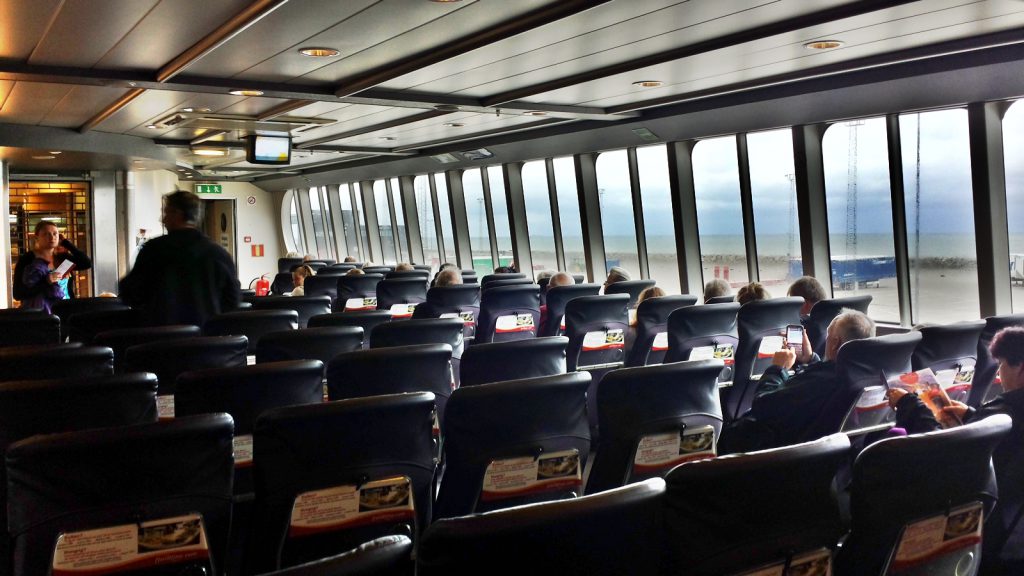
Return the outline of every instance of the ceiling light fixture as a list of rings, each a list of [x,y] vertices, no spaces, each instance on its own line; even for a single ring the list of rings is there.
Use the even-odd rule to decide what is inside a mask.
[[[159,127],[155,124],[150,124],[146,126],[149,129],[158,129]]]
[[[199,156],[219,157],[223,157],[228,155],[228,149],[208,148],[192,148],[192,153]]]
[[[38,160],[46,160],[53,159],[56,157],[52,155],[33,155],[32,158]]]
[[[432,106],[437,110],[440,111],[445,111],[450,112],[459,111],[459,106],[450,104],[440,104]]]
[[[460,122],[451,122],[443,124],[445,127],[460,128],[465,126],[465,124]]]
[[[302,55],[310,57],[325,58],[334,57],[340,54],[339,50],[326,47],[308,47],[299,49],[298,52]]]
[[[548,113],[544,111],[529,111],[524,113],[526,114],[524,115],[537,116],[546,116]]]
[[[237,96],[243,96],[254,97],[263,96],[264,92],[260,90],[252,89],[238,89],[234,90],[230,90],[229,94]]]
[[[654,88],[663,86],[664,83],[662,81],[654,80],[644,80],[638,81],[632,83],[633,86],[644,88]]]
[[[49,151],[49,154],[55,155],[59,155],[63,152],[61,151]]]
[[[379,137],[380,140],[390,141],[394,141],[398,138],[390,136],[389,136],[382,136],[384,137]]]
[[[821,40],[817,41],[814,41],[804,44],[805,48],[813,50],[829,50],[841,47],[844,43],[842,41],[834,40]]]

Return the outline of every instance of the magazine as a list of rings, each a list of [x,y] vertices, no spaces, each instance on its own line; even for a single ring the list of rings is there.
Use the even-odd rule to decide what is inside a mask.
[[[904,390],[909,393],[916,393],[930,410],[937,421],[945,428],[962,424],[956,416],[944,411],[945,408],[953,405],[946,391],[929,367],[918,371],[903,374],[888,379],[886,385],[890,388]]]

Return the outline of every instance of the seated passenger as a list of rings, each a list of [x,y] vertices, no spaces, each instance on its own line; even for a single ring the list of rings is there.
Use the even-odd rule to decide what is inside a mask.
[[[548,283],[548,290],[555,287],[562,286],[575,285],[575,278],[569,273],[563,271],[559,271],[552,275]],[[540,308],[539,326],[543,327],[546,325],[547,315],[547,304],[542,304]]]
[[[450,269],[458,271],[459,269],[457,265],[452,263],[444,263],[439,266],[438,271],[434,276],[430,283],[429,287],[436,287],[437,285],[438,278],[443,271]],[[461,281],[461,271],[460,273],[460,283]]]
[[[311,254],[307,254],[303,256],[303,262],[306,262],[317,259],[317,257]]]
[[[304,296],[304,281],[307,277],[314,276],[316,273],[309,265],[301,265],[292,270],[292,276],[294,288],[289,295],[292,296]]]
[[[346,272],[345,276],[353,276],[364,275],[365,273],[362,269],[356,268],[355,268]]]
[[[814,362],[810,345],[805,334],[800,358],[787,346],[774,354],[772,364],[763,374],[750,410],[723,429],[719,443],[719,454],[754,451],[784,446],[811,439],[801,437],[820,414],[822,407],[832,395],[837,375],[835,361],[838,350],[847,341],[875,337],[875,323],[861,312],[845,309],[830,324],[827,331],[824,361]],[[795,372],[790,371],[798,361],[805,366]]]
[[[1024,508],[1024,327],[1009,327],[995,334],[989,349],[991,355],[998,364],[998,374],[1004,392],[976,409],[955,401],[943,411],[957,421],[967,423],[981,420],[995,414],[1008,414],[1013,420],[1011,432],[992,453],[998,490],[998,503],[990,517],[986,519],[982,558],[982,574],[1024,574],[1024,527],[1020,523]],[[889,402],[896,412],[896,426],[904,429],[909,433],[921,433],[941,429],[940,424],[917,395],[895,388],[887,392]]]
[[[396,272],[407,271],[411,271],[415,269],[412,264],[404,262],[397,264],[395,270]]]
[[[824,288],[816,278],[809,276],[802,276],[793,282],[788,290],[787,295],[791,297],[801,297],[805,300],[800,310],[800,316],[803,321],[809,318],[810,312],[813,306],[818,302],[827,298]]]
[[[657,298],[666,296],[666,292],[661,288],[657,286],[652,286],[645,289],[638,295],[637,306],[638,306],[646,300],[650,298]],[[636,316],[631,314],[630,326],[635,327],[636,325]]]
[[[631,276],[628,271],[618,266],[613,266],[609,271],[607,278],[603,285],[603,290],[606,290],[609,285],[619,282],[631,280]]]
[[[771,299],[771,294],[767,291],[763,285],[758,282],[752,282],[738,289],[736,296],[736,301],[742,305],[756,301]]]
[[[443,287],[463,284],[461,273],[457,268],[451,267],[442,270],[437,274],[434,280],[434,287]]]
[[[293,259],[294,258],[300,258],[303,256],[302,255],[295,251],[290,251],[286,253],[285,258]]]
[[[351,256],[346,256],[343,261],[345,263],[355,263],[356,261],[355,257]]]
[[[720,278],[714,278],[706,283],[704,287],[704,302],[706,303],[713,298],[724,296],[731,294],[731,288],[728,282]]]

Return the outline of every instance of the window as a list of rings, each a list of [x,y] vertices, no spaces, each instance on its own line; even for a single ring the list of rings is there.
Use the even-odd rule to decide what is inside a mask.
[[[639,262],[637,252],[637,243],[633,215],[633,205],[626,150],[618,150],[599,154],[595,165],[606,259],[606,270],[614,266],[619,266],[625,269],[635,278],[639,278]],[[595,280],[603,283],[603,277]]]
[[[383,180],[376,180],[373,185],[374,198],[378,225],[378,230],[382,248],[382,255],[381,259],[383,264],[394,264],[398,262],[387,196],[387,183]]]
[[[336,259],[336,251],[335,234],[330,205],[328,197],[328,188],[322,185],[319,189],[321,200],[321,207],[324,218],[324,225],[326,233],[328,252],[328,258]]]
[[[1009,108],[1003,119],[1004,158],[1007,200],[1007,215],[1009,238],[1012,309],[1014,313],[1024,312],[1024,106],[1018,101]]]
[[[408,242],[401,200],[400,186],[398,178],[390,178],[391,192],[397,227],[398,247],[398,260],[412,263],[413,259]]]
[[[318,258],[329,258],[330,254],[327,245],[323,220],[323,216],[320,205],[320,193],[319,188],[312,188],[307,191],[311,209],[311,214],[316,246],[316,251]]]
[[[509,222],[503,177],[503,168],[499,166],[490,166],[487,170],[495,229],[495,233],[498,249],[498,266],[508,266],[512,261],[513,255]]]
[[[468,169],[463,174],[463,187],[465,199],[473,263],[472,268],[481,276],[492,273],[493,266],[490,248],[490,241],[484,202],[483,186],[480,169]]]
[[[546,270],[554,271],[559,269],[556,255],[553,231],[553,223],[548,188],[545,162],[541,160],[524,163],[522,170],[522,179],[531,257],[535,271]]]
[[[694,147],[692,161],[703,275],[705,281],[715,278],[722,278],[730,282],[734,288],[748,282],[747,263],[740,196],[738,166],[735,138],[731,136],[699,141]]]
[[[293,190],[291,196],[289,215],[290,225],[294,250],[295,252],[305,253],[305,244],[301,218],[299,218],[298,202],[297,191]]]
[[[442,229],[444,252],[444,260],[447,262],[456,263],[457,258],[454,239],[453,227],[449,205],[448,192],[444,173],[435,173],[434,177],[437,194],[437,199]]]
[[[835,298],[864,293],[874,296],[868,312],[873,319],[894,322],[900,321],[889,181],[886,128],[883,117],[834,124],[827,129],[822,141],[833,288]]]
[[[565,260],[565,271],[576,274],[585,273],[586,265],[574,162],[572,156],[553,159],[555,175],[556,194],[558,205],[562,236],[563,249]]]
[[[361,184],[357,183],[353,185],[356,207],[354,218],[361,242],[364,249],[363,256],[367,261],[371,261],[375,258],[379,259],[379,255],[372,255],[371,253],[362,201],[362,188]]]
[[[642,199],[642,204],[650,277],[656,280],[658,285],[669,294],[678,294],[680,290],[678,261],[676,251],[667,156],[667,150],[665,145],[636,148],[637,163]]]
[[[783,129],[747,134],[748,160],[756,238],[758,272],[762,284],[788,286],[794,279],[803,275],[799,224],[798,219],[791,129]],[[784,295],[780,287],[778,296]]]
[[[351,255],[357,259],[361,259],[362,257],[357,238],[356,225],[356,217],[352,209],[351,194],[350,188],[348,184],[343,184],[339,186],[339,199],[342,212],[342,220],[344,237],[347,248],[347,255]]]
[[[428,176],[421,175],[414,178],[414,192],[416,201],[417,213],[421,236],[421,241],[425,259],[424,263],[438,266],[441,262],[438,246],[434,215],[429,185]]]
[[[928,322],[943,323],[978,318],[980,311],[967,112],[964,108],[900,115],[900,126],[911,294],[912,323]]]

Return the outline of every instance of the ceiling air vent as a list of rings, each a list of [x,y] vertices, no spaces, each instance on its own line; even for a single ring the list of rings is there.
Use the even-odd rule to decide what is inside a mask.
[[[179,128],[217,130],[236,130],[251,133],[274,133],[289,134],[294,131],[327,125],[336,122],[332,119],[289,116],[282,116],[262,121],[253,116],[245,115],[206,113],[196,112],[191,113],[179,112],[162,118],[155,123],[158,128],[168,129]]]

